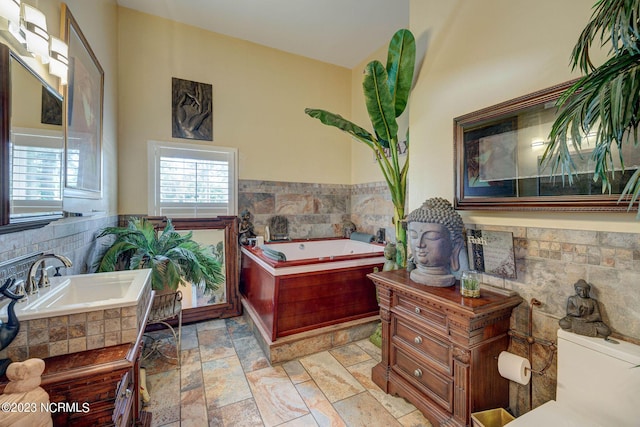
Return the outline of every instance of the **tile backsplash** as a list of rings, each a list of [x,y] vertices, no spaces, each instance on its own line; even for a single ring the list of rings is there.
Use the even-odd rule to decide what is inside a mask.
[[[380,228],[385,228],[387,237],[391,239],[395,235],[391,223],[393,208],[386,183],[378,183],[350,185],[297,183],[251,180],[240,180],[238,210],[247,209],[251,212],[256,233],[262,236],[270,218],[276,215],[286,217],[289,223],[289,237],[294,238],[342,237],[344,221],[352,221],[356,226],[358,231],[373,234]]]
[[[94,260],[95,255],[99,249],[96,242],[96,236],[102,228],[117,225],[117,216],[96,216],[94,217],[86,217],[66,218],[55,221],[44,227],[20,232],[0,235],[0,264],[32,253],[53,253],[67,256],[73,263],[73,267],[61,270],[62,275],[80,274],[92,271],[91,266]],[[47,264],[54,265],[54,261]]]

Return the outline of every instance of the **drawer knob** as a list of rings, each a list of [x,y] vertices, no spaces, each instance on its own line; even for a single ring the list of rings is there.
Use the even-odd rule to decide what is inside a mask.
[[[420,336],[416,336],[414,339],[415,344],[422,344],[423,341],[421,337]]]
[[[420,369],[416,369],[413,374],[414,374],[415,377],[418,378],[422,377],[422,371]]]
[[[128,388],[124,391],[124,396],[128,398],[132,395],[132,390]]]
[[[422,313],[421,312],[421,309],[418,307],[415,308],[415,313],[418,314]]]

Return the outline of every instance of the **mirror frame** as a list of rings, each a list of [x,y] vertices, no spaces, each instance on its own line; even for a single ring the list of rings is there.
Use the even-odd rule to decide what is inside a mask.
[[[172,224],[176,230],[204,230],[223,229],[225,238],[225,266],[226,288],[226,302],[193,308],[183,308],[182,315],[183,324],[218,318],[226,318],[238,316],[242,314],[241,298],[239,288],[239,265],[238,220],[237,216],[219,216],[214,218],[171,218]],[[159,229],[163,229],[168,221],[166,217],[151,217],[146,218]]]
[[[489,129],[493,126],[508,125],[507,121],[511,121],[521,112],[530,108],[556,102],[563,92],[576,81],[572,80],[520,97],[501,103],[455,118],[453,122],[454,130],[454,179],[455,193],[454,206],[458,210],[524,211],[574,211],[581,212],[613,211],[622,212],[629,210],[629,201],[624,199],[618,203],[619,194],[564,195],[550,196],[500,196],[498,191],[489,192],[485,195],[470,195],[465,189],[465,172],[467,168],[465,155],[464,138],[467,132]],[[549,176],[545,175],[537,175],[537,178]]]
[[[104,109],[104,71],[98,59],[80,28],[78,23],[65,3],[61,3],[61,37],[69,47],[69,80],[65,90],[65,153],[65,197],[96,199],[103,199],[103,187],[104,161],[102,152]],[[72,122],[75,99],[79,98],[82,94],[80,87],[75,81],[74,61],[80,62],[85,70],[99,81],[93,81],[98,87],[91,86],[85,89],[96,102],[89,103],[93,113],[97,118],[97,123],[90,129],[96,140],[91,148],[96,159],[98,171],[94,171],[93,177],[97,182],[97,188],[88,188],[84,186],[70,186],[68,169],[69,161],[70,134],[74,129]],[[87,63],[82,63],[79,57],[85,57]],[[73,50],[74,46],[79,47],[79,51]]]
[[[50,86],[42,77],[35,72],[21,59],[19,55],[13,52],[7,45],[0,43],[0,157],[0,234],[12,233],[42,227],[60,218],[56,217],[49,217],[14,223],[10,223],[10,196],[11,192],[10,185],[10,154],[11,110],[11,61],[15,60],[29,72],[42,84],[50,88]]]

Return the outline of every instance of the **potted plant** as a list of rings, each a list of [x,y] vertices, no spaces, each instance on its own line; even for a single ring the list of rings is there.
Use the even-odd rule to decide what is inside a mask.
[[[406,264],[406,230],[403,225],[406,194],[407,175],[409,162],[409,144],[407,131],[407,141],[406,156],[402,162],[399,158],[398,124],[396,120],[405,110],[413,79],[415,60],[415,40],[413,35],[408,29],[401,29],[394,34],[389,44],[386,68],[379,60],[372,61],[367,64],[363,81],[363,89],[367,110],[374,129],[374,134],[337,114],[325,110],[306,108],[305,113],[320,120],[323,124],[336,127],[371,148],[391,193],[391,197],[394,207],[394,221],[397,244],[397,264],[403,268]]]
[[[580,35],[571,55],[571,64],[573,69],[579,68],[583,75],[563,95],[558,101],[560,112],[552,127],[547,148],[541,161],[551,162],[553,172],[559,170],[568,177],[571,184],[575,168],[569,148],[570,144],[579,151],[586,135],[596,131],[595,147],[591,153],[595,166],[594,181],[601,180],[603,192],[611,190],[611,180],[614,175],[614,156],[611,151],[613,143],[621,151],[618,158],[624,169],[624,161],[621,150],[624,144],[633,144],[633,150],[638,149],[638,133],[640,121],[640,47],[638,27],[638,17],[640,13],[640,0],[600,0],[595,3],[591,19]],[[640,168],[636,168],[623,190],[619,201],[628,196],[630,210],[640,195]],[[591,62],[590,47],[597,38],[597,47],[610,44],[609,57],[604,63],[597,67]],[[640,218],[640,206],[636,218]]]
[[[225,280],[221,262],[211,247],[203,246],[192,240],[192,233],[181,234],[176,231],[169,218],[165,227],[161,232],[157,232],[153,224],[145,218],[131,218],[126,227],[108,227],[102,230],[97,238],[114,235],[115,239],[102,256],[97,265],[97,272],[107,272],[122,269],[131,269],[152,268],[151,276],[152,288],[159,293],[168,293],[177,291],[179,285],[189,282],[199,286],[204,286],[204,290],[216,290]]]

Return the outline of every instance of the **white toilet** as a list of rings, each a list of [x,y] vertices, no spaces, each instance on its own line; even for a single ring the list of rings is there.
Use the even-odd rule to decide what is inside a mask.
[[[549,401],[509,423],[509,427],[531,426],[535,427],[586,426],[619,427],[640,427],[640,365],[640,346],[618,340],[618,345],[600,338],[586,337],[558,329],[558,364],[556,400]]]

